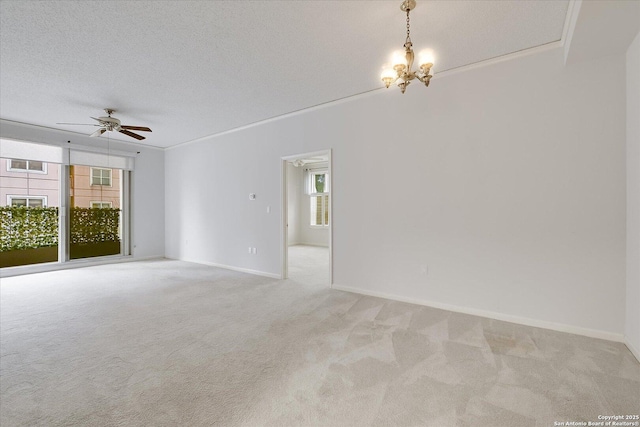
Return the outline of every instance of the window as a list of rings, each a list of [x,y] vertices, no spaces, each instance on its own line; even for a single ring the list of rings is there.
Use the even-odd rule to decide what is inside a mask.
[[[329,192],[330,188],[329,181],[329,173],[324,169],[323,171],[313,171],[309,172],[308,176],[310,203],[310,226],[329,226]]]
[[[112,208],[112,202],[92,201],[91,204],[91,208],[93,209]]]
[[[134,166],[133,155],[125,157],[72,149],[67,150],[57,146],[0,139],[1,152],[12,153],[7,157],[0,157],[0,205],[3,209],[2,228],[8,228],[11,232],[0,237],[0,268],[56,262],[65,263],[77,259],[106,256],[129,255],[131,251],[129,226],[130,222],[130,192],[131,172]]]
[[[112,185],[111,176],[112,178],[112,170],[110,169],[95,168],[91,168],[91,185],[110,186]]]
[[[24,160],[10,159],[7,163],[7,170],[13,172],[26,172],[45,173],[47,172],[46,163],[41,161],[28,160]]]
[[[309,194],[329,193],[328,177],[328,173],[325,171],[309,172]]]
[[[17,196],[7,195],[7,204],[13,206],[38,207],[47,207],[47,196]]]

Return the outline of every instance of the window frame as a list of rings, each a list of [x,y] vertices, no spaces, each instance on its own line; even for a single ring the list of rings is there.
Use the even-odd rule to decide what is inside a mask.
[[[113,185],[113,169],[108,168],[96,167],[90,167],[90,186],[95,186],[112,187]],[[108,173],[109,182],[108,184],[96,183],[94,181],[94,170],[106,171],[110,171]],[[100,179],[101,181],[106,177],[102,176],[102,171],[101,174]]]
[[[103,206],[97,207],[97,209],[106,208],[113,208],[113,202],[109,201],[90,201],[90,204],[92,209],[96,209],[96,207],[94,207],[94,204],[98,204],[103,205],[108,204],[108,206]]]
[[[331,181],[328,168],[319,168],[317,169],[309,169],[307,172],[307,194],[309,197],[309,219],[308,226],[311,228],[324,228],[329,227],[330,218],[329,217],[331,198]],[[311,207],[313,200],[318,197],[322,198],[327,197],[327,203],[321,203],[322,209],[321,216],[323,220],[323,224],[313,224],[312,221],[313,220]],[[321,193],[315,191],[315,175],[325,175],[325,191]],[[315,202],[317,206],[317,200]]]
[[[48,207],[48,196],[42,196],[20,195],[8,195],[7,194],[6,199],[7,206],[14,206],[13,203],[12,203],[14,199],[25,199],[26,201],[26,207],[30,207],[29,204],[29,200],[32,199],[37,199],[42,200],[43,206],[42,204],[43,209],[44,207]]]
[[[42,170],[35,170],[29,169],[29,163],[35,160],[10,159],[6,159],[7,161],[6,166],[7,172],[22,173],[48,174],[47,162],[39,161],[42,165]],[[13,163],[15,161],[26,162],[26,169],[13,167]]]
[[[328,169],[319,169],[315,170],[308,170],[307,177],[307,195],[315,195],[330,194],[330,178],[329,174]],[[325,191],[321,193],[315,191],[315,175],[326,175]]]
[[[328,215],[330,208],[329,209],[330,199],[330,193],[316,193],[309,196],[309,228],[325,228],[329,226],[329,215]],[[326,218],[327,222],[322,224],[312,224],[311,221],[313,219],[312,214],[311,206],[314,202],[313,200],[319,197],[322,198],[327,198],[327,203],[321,203],[322,207],[322,211],[321,216],[323,219],[323,223]],[[317,206],[317,201],[315,201],[315,202]]]

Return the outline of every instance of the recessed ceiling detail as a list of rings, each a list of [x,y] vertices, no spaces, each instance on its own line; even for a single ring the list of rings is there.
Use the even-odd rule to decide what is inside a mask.
[[[154,130],[141,143],[165,148],[335,100],[384,87],[375,66],[384,62],[386,54],[398,48],[398,28],[404,25],[406,17],[398,11],[399,1],[342,1],[140,1],[124,2],[102,1],[44,2],[0,1],[0,118],[73,131],[78,128],[55,124],[61,122],[84,123],[88,115],[107,106],[117,106],[119,119],[126,123],[143,123]],[[419,0],[419,7],[411,11],[413,44],[430,47],[439,54],[436,73],[560,40],[569,1],[439,1]]]

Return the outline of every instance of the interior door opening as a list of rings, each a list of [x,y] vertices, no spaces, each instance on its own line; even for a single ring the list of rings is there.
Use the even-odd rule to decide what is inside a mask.
[[[283,268],[282,277],[306,285],[332,285],[332,199],[333,181],[331,171],[331,151],[323,151],[286,157],[282,159],[283,175],[283,241],[282,250]]]

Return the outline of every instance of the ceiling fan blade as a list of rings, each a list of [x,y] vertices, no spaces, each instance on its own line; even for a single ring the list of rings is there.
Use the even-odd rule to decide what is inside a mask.
[[[71,123],[55,123],[58,125],[75,125],[92,126],[99,126],[101,125],[95,124],[89,124]]]
[[[91,136],[89,137],[96,137],[102,135],[105,131],[106,133],[106,129],[102,128],[89,135]]]
[[[101,122],[101,120],[97,118],[89,116],[91,117],[89,118],[91,118],[99,122]]]
[[[124,129],[120,129],[119,132],[134,138],[140,140],[142,140],[146,138],[142,136],[129,131]]]
[[[120,127],[123,129],[133,130],[149,132],[153,132],[152,131],[151,129],[147,127],[135,126],[121,125]]]

